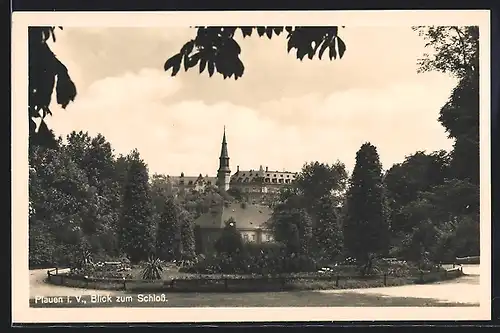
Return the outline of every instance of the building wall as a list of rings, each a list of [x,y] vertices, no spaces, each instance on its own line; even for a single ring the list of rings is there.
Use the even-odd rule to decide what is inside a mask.
[[[195,230],[195,232],[199,232],[200,234],[194,237],[200,237],[202,243],[200,249],[198,249],[199,252],[205,254],[215,253],[215,244],[220,237],[222,233],[222,229],[216,229],[200,228]],[[265,230],[240,230],[242,237],[244,242],[250,242],[259,244],[269,242],[274,242],[273,238],[270,232]]]

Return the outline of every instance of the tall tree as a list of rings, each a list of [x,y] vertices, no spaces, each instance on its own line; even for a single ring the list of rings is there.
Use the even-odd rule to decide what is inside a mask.
[[[432,48],[434,52],[419,60],[419,72],[438,71],[450,74],[458,79],[458,83],[446,104],[441,108],[439,120],[446,129],[450,138],[456,139],[452,155],[452,169],[456,178],[469,181],[474,184],[479,184],[479,28],[475,26],[460,27],[456,26],[441,26],[437,27],[414,27],[427,42],[426,47]]]
[[[338,161],[331,165],[324,163],[317,162],[305,163],[301,171],[297,176],[294,185],[303,196],[306,201],[308,206],[313,207],[315,203],[321,198],[328,196],[340,203],[347,185],[348,176],[344,164]]]
[[[179,215],[181,240],[182,254],[183,259],[189,260],[195,258],[195,243],[194,226],[194,222],[192,217],[190,213],[182,208]]]
[[[332,198],[327,195],[319,200],[317,207],[317,221],[313,228],[313,247],[317,253],[320,259],[327,261],[333,261],[342,253],[342,233],[339,214],[338,207]]]
[[[68,265],[75,262],[75,257],[73,256],[83,240],[81,232],[82,222],[89,209],[93,209],[94,203],[92,196],[92,192],[88,184],[86,175],[60,146],[56,149],[52,149],[36,146],[30,148],[30,165],[29,182],[30,212],[29,220],[30,240],[30,265],[43,265],[52,264]]]
[[[388,236],[389,230],[386,207],[385,208],[384,188],[382,180],[382,170],[378,153],[376,147],[368,143],[364,143],[356,154],[356,163],[352,175],[347,195],[347,212],[343,222],[344,244],[349,253],[363,266],[362,273],[369,273],[374,256],[385,254],[388,249],[389,245],[389,240]]]
[[[152,251],[152,241],[150,232],[152,216],[151,205],[151,200],[147,167],[137,150],[133,150],[128,157],[129,163],[127,178],[123,200],[123,204],[120,221],[121,228],[120,243],[122,249],[128,256],[131,262],[138,262],[142,260],[146,260]]]
[[[169,261],[181,259],[182,249],[181,235],[180,212],[180,207],[175,201],[173,197],[168,196],[168,197],[163,194],[163,204],[161,212],[160,219],[158,223],[156,241],[156,251],[158,258]]]
[[[414,201],[419,199],[421,192],[431,191],[434,186],[442,185],[449,176],[449,154],[444,151],[437,151],[429,154],[419,151],[407,157],[404,162],[393,165],[387,172],[384,177],[384,183],[386,187],[391,214],[391,228],[394,233],[405,231],[411,231],[413,227],[408,218],[404,213],[404,207]]]

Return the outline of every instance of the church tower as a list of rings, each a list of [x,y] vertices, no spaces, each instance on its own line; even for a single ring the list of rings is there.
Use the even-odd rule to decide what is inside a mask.
[[[229,185],[231,173],[229,166],[229,158],[227,148],[226,135],[225,130],[225,126],[222,140],[221,153],[219,159],[219,168],[217,174],[217,184],[219,189],[225,191],[229,190]]]

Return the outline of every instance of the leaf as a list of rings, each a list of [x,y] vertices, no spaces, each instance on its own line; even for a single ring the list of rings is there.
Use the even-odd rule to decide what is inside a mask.
[[[181,66],[180,65],[181,59],[182,59],[182,55],[179,53],[178,53],[167,60],[164,65],[164,70],[167,71],[177,65]]]
[[[241,27],[240,29],[242,32],[243,38],[248,37],[246,36],[251,36],[253,28],[251,27]]]
[[[297,48],[297,50],[296,55],[298,59],[303,60],[303,58],[307,55],[309,50],[307,50],[307,49],[303,47],[304,48]]]
[[[338,37],[337,38],[339,58],[342,58],[346,50],[346,46],[342,39]]]
[[[335,45],[330,45],[329,48],[329,56],[330,60],[335,59],[336,59],[336,55],[337,55],[335,47]]]
[[[328,47],[329,43],[325,40],[321,45],[321,47],[319,51],[319,58],[321,61],[322,57],[322,56],[325,51]]]
[[[200,75],[204,70],[206,66],[207,62],[207,60],[205,59],[201,59],[200,61],[200,65],[199,69]]]
[[[266,34],[269,40],[270,39],[272,38],[273,29],[271,28],[267,28],[266,30]]]
[[[208,64],[208,70],[210,78],[214,73],[215,67],[215,65],[213,61],[209,61]]]
[[[187,55],[189,55],[193,50],[195,42],[194,40],[190,40],[189,42],[185,43],[183,47],[181,49],[180,54]]]
[[[191,56],[184,56],[184,66],[186,72],[189,68],[195,67],[198,62],[200,58],[200,53],[196,53]]]
[[[272,29],[277,36],[278,36],[283,32],[284,28],[282,27],[273,27]]]

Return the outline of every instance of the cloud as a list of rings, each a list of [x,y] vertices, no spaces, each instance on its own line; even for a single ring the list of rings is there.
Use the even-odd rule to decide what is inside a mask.
[[[305,161],[319,161],[331,163],[338,159],[352,169],[356,152],[363,142],[369,141],[378,147],[383,166],[387,168],[417,150],[448,149],[451,145],[437,119],[439,108],[443,105],[454,82],[446,77],[429,74],[426,85],[400,82],[381,89],[353,89],[331,93],[325,96],[318,94],[308,94],[263,102],[254,108],[223,101],[209,104],[201,100],[191,99],[172,104],[168,100],[182,90],[181,82],[155,69],[145,69],[135,73],[129,73],[116,77],[111,77],[95,82],[65,111],[58,111],[49,123],[57,132],[64,135],[73,130],[89,131],[93,135],[101,132],[111,142],[117,153],[125,154],[136,147],[153,172],[169,174],[207,174],[214,175],[217,169],[223,126],[227,127],[228,145],[232,168],[255,169],[262,165],[275,169],[299,170]]]

